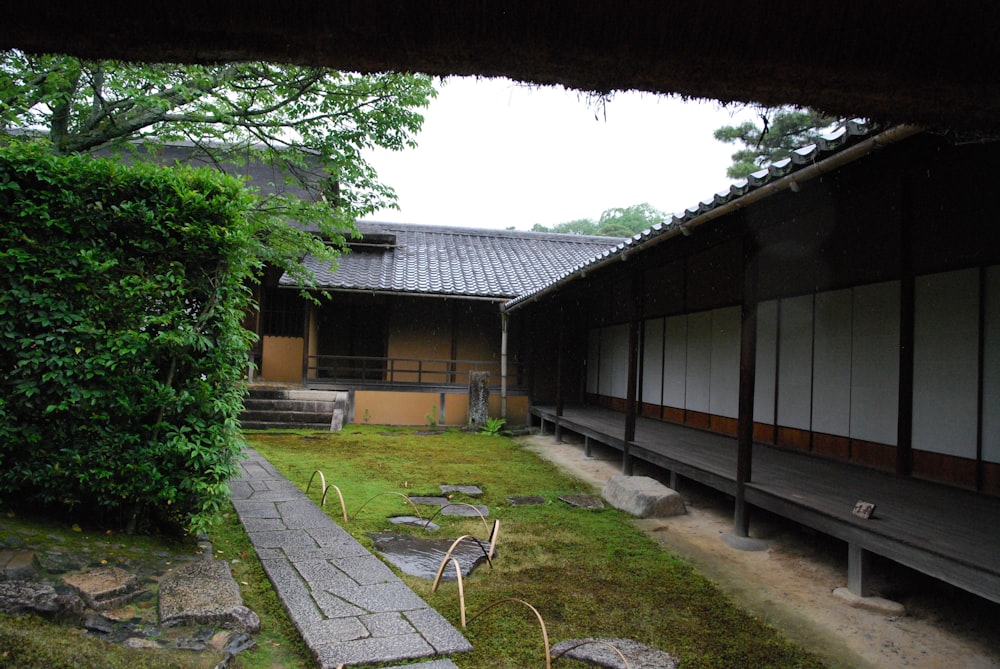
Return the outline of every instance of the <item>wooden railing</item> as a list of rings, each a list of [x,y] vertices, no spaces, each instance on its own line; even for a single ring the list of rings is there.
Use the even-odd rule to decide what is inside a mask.
[[[319,384],[332,383],[362,386],[431,386],[468,385],[470,372],[489,372],[492,385],[499,386],[501,377],[499,361],[456,360],[417,358],[394,358],[362,356],[311,355],[308,359],[306,382]],[[508,387],[524,387],[527,383],[526,364],[513,361],[508,363]]]

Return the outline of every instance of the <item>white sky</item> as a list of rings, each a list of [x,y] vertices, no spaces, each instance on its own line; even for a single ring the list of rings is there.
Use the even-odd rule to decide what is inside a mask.
[[[598,219],[604,210],[647,202],[667,214],[678,212],[730,187],[725,171],[737,146],[716,141],[711,135],[716,128],[755,118],[752,111],[725,109],[714,101],[694,102],[648,94],[616,93],[603,111],[576,92],[554,87],[528,87],[501,79],[450,78],[438,86],[439,95],[424,112],[425,123],[417,139],[419,147],[401,152],[378,151],[367,154],[381,180],[396,189],[400,210],[383,210],[368,218],[377,221],[528,230],[536,223],[550,225],[582,218]]]

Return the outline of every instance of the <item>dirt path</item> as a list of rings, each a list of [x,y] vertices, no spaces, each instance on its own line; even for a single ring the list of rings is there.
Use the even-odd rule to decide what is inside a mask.
[[[890,563],[879,563],[880,578],[875,587],[876,593],[907,605],[908,616],[890,617],[850,607],[831,592],[846,584],[846,546],[776,517],[755,514],[750,535],[768,540],[769,549],[756,552],[734,551],[720,538],[732,531],[732,505],[723,495],[683,481],[679,488],[688,507],[688,514],[669,519],[637,520],[637,525],[666,548],[688,559],[704,574],[724,588],[742,606],[763,617],[789,637],[820,655],[832,667],[940,669],[958,667],[965,669],[1000,668],[1000,607]],[[594,458],[586,459],[580,443],[557,444],[552,437],[523,437],[524,445],[600,490],[609,477],[620,474],[620,453],[595,447]],[[637,468],[635,473],[664,480],[662,470]]]

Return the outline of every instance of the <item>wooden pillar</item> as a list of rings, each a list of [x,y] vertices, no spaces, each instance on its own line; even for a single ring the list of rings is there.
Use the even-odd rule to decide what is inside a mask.
[[[748,229],[744,234],[743,249],[744,272],[743,283],[743,296],[741,312],[741,337],[739,390],[737,432],[738,447],[734,519],[734,536],[747,537],[749,533],[749,511],[745,498],[745,486],[752,478],[753,418],[755,381],[757,330],[757,295],[759,251],[751,233]]]
[[[899,378],[897,420],[896,475],[902,477],[909,477],[912,473],[912,433],[913,411],[914,354],[915,302],[915,280],[912,262],[912,238],[910,222],[912,218],[910,179],[904,179],[901,186],[900,205],[900,236],[901,254],[899,357]]]
[[[565,311],[561,306],[558,312],[558,342],[556,356],[556,389],[555,422],[554,435],[557,443],[562,443],[562,434],[561,419],[564,409],[564,379],[565,347]]]
[[[508,335],[508,323],[509,317],[507,311],[501,310],[501,342],[500,365],[501,389],[501,417],[506,421],[507,415],[508,383],[508,348],[509,344]]]
[[[302,384],[304,388],[307,384],[307,380],[309,376],[311,332],[312,323],[313,307],[311,303],[306,302],[304,307],[303,328],[303,347],[302,370]],[[298,299],[305,299],[300,297]]]
[[[640,322],[642,298],[642,287],[640,277],[636,270],[631,274],[630,287],[630,313],[628,351],[628,362],[626,410],[626,415],[623,450],[623,475],[632,476],[633,468],[630,450],[630,445],[635,439],[635,434],[637,415],[637,399],[638,369],[640,362]]]

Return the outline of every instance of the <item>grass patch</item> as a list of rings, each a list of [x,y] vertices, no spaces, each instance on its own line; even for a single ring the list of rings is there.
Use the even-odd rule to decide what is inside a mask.
[[[485,495],[475,499],[456,494],[453,500],[488,504],[492,516],[502,521],[495,569],[480,568],[466,583],[465,593],[470,617],[502,598],[518,598],[534,604],[546,621],[551,642],[578,637],[628,637],[659,648],[680,659],[683,669],[733,668],[737,667],[822,668],[819,658],[788,641],[765,622],[735,606],[728,597],[687,563],[668,554],[634,527],[628,516],[614,509],[595,511],[572,508],[556,499],[563,494],[592,492],[586,484],[567,476],[508,439],[452,431],[423,437],[408,429],[348,425],[341,433],[252,433],[247,439],[290,480],[304,490],[314,471],[323,471],[327,482],[342,489],[351,521],[346,529],[366,547],[373,547],[367,533],[390,528],[386,516],[413,512],[399,496],[381,494],[389,491],[413,495],[438,495],[440,483],[480,485]],[[460,667],[482,669],[541,666],[543,654],[540,632],[531,612],[524,608],[504,604],[487,612],[464,630],[475,651],[452,658]],[[454,624],[459,622],[457,585],[449,582],[432,594],[429,581],[402,575],[405,582]],[[443,528],[436,536],[487,535],[480,520],[437,516]],[[542,495],[549,501],[544,505],[517,507],[507,503],[507,496]],[[342,522],[335,496],[331,495],[325,509],[335,522]],[[420,529],[393,527],[397,531],[426,536]],[[586,665],[562,660],[560,666],[581,667]],[[309,496],[318,500],[320,494],[315,483]]]

